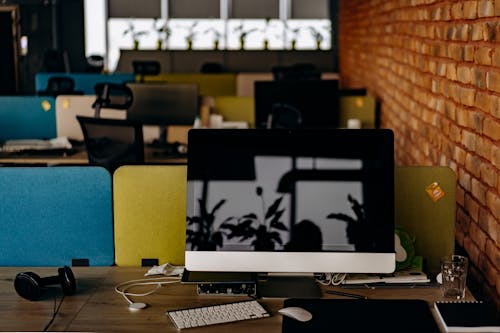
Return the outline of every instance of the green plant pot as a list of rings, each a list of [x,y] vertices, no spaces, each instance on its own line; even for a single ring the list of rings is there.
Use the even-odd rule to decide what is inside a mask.
[[[133,48],[134,50],[138,50],[139,48],[139,42],[138,40],[134,40],[133,43]]]
[[[162,48],[162,40],[157,40],[156,47],[157,50],[161,50]]]

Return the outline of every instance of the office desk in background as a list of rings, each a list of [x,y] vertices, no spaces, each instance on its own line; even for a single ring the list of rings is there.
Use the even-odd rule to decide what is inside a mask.
[[[10,154],[0,154],[0,166],[5,165],[47,165],[51,166],[58,165],[87,165],[88,163],[87,152],[82,148],[78,148],[76,152],[67,156],[59,155],[49,155],[37,154],[33,155],[25,154],[14,155]],[[145,146],[145,164],[187,164],[187,157],[168,155],[164,154],[162,149],[157,149]]]
[[[147,268],[141,267],[115,267],[72,267],[77,281],[77,294],[65,297],[58,313],[48,330],[52,331],[137,332],[178,332],[165,313],[168,310],[219,304],[248,299],[248,297],[197,296],[194,285],[173,284],[162,287],[154,294],[144,297],[130,297],[135,301],[150,304],[146,309],[131,312],[124,298],[113,290],[116,285],[130,280],[143,278]],[[42,331],[51,319],[54,309],[54,297],[57,306],[61,300],[62,293],[56,285],[47,292],[42,300],[32,302],[19,297],[14,290],[13,283],[16,273],[31,271],[43,277],[55,275],[58,269],[54,267],[0,267],[0,331]],[[243,321],[186,330],[186,332],[281,332],[282,318],[277,312],[283,305],[283,298],[258,299],[271,314],[269,318]],[[434,301],[443,300],[440,289],[433,287],[420,288],[362,289],[349,289],[345,291],[364,295],[370,298],[393,299],[424,299],[431,307]],[[324,298],[337,298],[341,297],[324,293],[326,290],[340,288],[322,286]],[[135,292],[150,290],[152,286],[147,286],[129,290]],[[473,299],[469,292],[467,299]]]

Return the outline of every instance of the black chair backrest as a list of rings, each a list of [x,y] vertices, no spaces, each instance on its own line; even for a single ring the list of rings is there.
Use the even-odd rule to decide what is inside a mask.
[[[151,60],[137,60],[132,62],[133,72],[136,75],[140,75],[140,82],[144,82],[144,76],[147,75],[156,75],[160,74],[161,70],[161,67],[159,61]]]
[[[42,95],[55,96],[64,94],[71,95],[76,94],[80,94],[79,92],[75,92],[74,88],[75,84],[74,80],[68,76],[52,76],[48,78],[46,90],[36,92],[38,95]]]
[[[96,95],[96,99],[92,105],[95,110],[95,117],[98,118],[100,117],[100,109],[103,108],[121,109],[126,110],[130,107],[133,101],[133,94],[130,88],[126,84],[110,83],[103,82],[95,84],[94,90]]]
[[[122,165],[135,164],[140,164],[144,163],[144,148],[142,124],[127,120],[99,118],[76,116],[83,133],[85,145],[88,156],[89,164],[101,166],[113,173],[116,168]]]

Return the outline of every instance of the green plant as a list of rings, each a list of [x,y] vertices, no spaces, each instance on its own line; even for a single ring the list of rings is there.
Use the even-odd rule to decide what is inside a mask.
[[[188,33],[185,37],[188,49],[191,49],[195,38],[198,32],[194,29],[197,27],[198,23],[198,21],[194,21],[188,28],[187,27]]]
[[[123,36],[128,35],[130,35],[132,38],[134,46],[134,49],[137,49],[139,45],[139,38],[144,35],[148,35],[148,31],[136,31],[133,22],[129,22],[128,28],[123,31]]]
[[[201,199],[198,200],[200,211],[200,216],[195,216],[187,217],[187,221],[186,240],[187,244],[191,244],[191,250],[216,250],[217,246],[222,247],[223,241],[223,236],[222,232],[214,230],[214,224],[217,210],[227,201],[224,199],[220,200],[209,212],[207,209],[205,200]]]
[[[153,29],[156,31],[157,35],[157,41],[162,42],[164,41],[167,42],[171,34],[171,30],[168,25],[168,21],[163,24],[158,24],[158,19],[155,19],[153,25]]]
[[[245,44],[246,39],[250,33],[257,31],[259,30],[257,28],[253,28],[248,30],[243,30],[244,27],[243,24],[241,24],[235,28],[234,31],[235,32],[239,32],[239,38],[238,36],[240,43],[240,48],[243,49]]]
[[[213,27],[207,29],[203,32],[206,34],[209,33],[213,33],[213,37],[214,49],[218,49],[220,42],[224,37],[224,34],[215,28]]]
[[[280,220],[285,210],[280,208],[283,196],[276,199],[267,209],[263,197],[263,190],[260,186],[256,188],[256,194],[260,197],[262,202],[263,217],[262,221],[258,218],[257,214],[253,213],[246,214],[240,217],[234,217],[226,219],[220,226],[220,230],[226,230],[225,234],[228,239],[239,238],[243,241],[252,240],[251,244],[255,250],[262,251],[273,250],[277,244],[283,244],[279,231],[288,231],[287,227]]]

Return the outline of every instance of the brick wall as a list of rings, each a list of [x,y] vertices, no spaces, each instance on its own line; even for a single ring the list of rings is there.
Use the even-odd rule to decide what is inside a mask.
[[[441,165],[450,167],[457,173],[457,212],[456,231],[457,251],[465,251],[471,260],[470,283],[477,297],[493,301],[500,306],[500,195],[500,0],[454,1],[420,0],[339,0],[339,63],[341,83],[344,87],[365,87],[382,101],[381,126],[393,129],[395,133],[396,164],[401,165]]]

